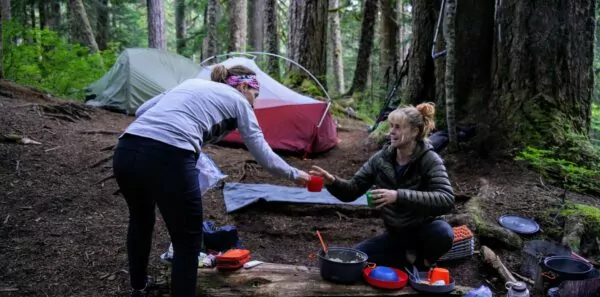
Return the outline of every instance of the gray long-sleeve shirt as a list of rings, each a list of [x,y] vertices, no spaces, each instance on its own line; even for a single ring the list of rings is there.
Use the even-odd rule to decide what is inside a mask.
[[[253,110],[246,98],[234,88],[225,84],[195,78],[187,80],[170,90],[156,96],[139,107],[136,113],[137,119],[126,129],[125,133],[146,137],[183,149],[192,151],[199,154],[203,145],[218,142],[228,133],[237,128],[247,148],[260,165],[272,174],[293,180],[297,178],[299,174],[298,170],[285,162],[282,158],[275,154],[265,140]]]

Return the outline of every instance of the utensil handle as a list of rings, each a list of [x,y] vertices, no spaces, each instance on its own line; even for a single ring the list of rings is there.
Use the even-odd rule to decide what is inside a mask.
[[[328,252],[327,247],[325,244],[319,231],[317,229],[316,233],[319,239],[322,246],[324,252],[326,253]]]

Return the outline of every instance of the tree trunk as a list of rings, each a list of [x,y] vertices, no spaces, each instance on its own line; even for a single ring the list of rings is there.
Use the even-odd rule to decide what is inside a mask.
[[[49,4],[45,1],[38,1],[38,7],[39,21],[40,29],[44,29],[47,28],[47,14],[48,10],[47,9],[47,4]]]
[[[448,132],[449,144],[452,149],[457,146],[457,138],[455,112],[455,78],[456,62],[455,39],[456,0],[446,0],[445,7],[446,22],[445,25],[444,35],[446,43],[446,56],[445,75],[444,79],[445,83],[445,100],[446,120],[446,124]]]
[[[457,119],[469,117],[476,110],[485,110],[487,106],[483,105],[491,95],[491,72],[494,38],[494,1],[464,0],[456,0],[455,46],[456,56],[455,79],[456,113]]]
[[[263,51],[264,47],[264,43],[266,10],[266,0],[254,0],[250,1],[251,7],[251,17],[249,23],[250,28],[249,31],[249,36],[250,46],[253,51]]]
[[[69,0],[68,4],[69,6],[69,11],[74,22],[73,24],[76,25],[77,30],[74,30],[78,33],[74,36],[78,36],[89,49],[91,53],[95,53],[99,51],[98,45],[97,44],[84,7],[82,0]]]
[[[326,81],[327,64],[326,61],[326,40],[328,9],[328,0],[292,0],[290,4],[289,13],[290,13],[289,24],[290,29],[289,34],[289,43],[288,47],[291,58],[310,71],[324,85]],[[307,76],[303,72],[291,71],[294,67],[290,64],[290,74],[294,73],[298,74],[296,83]]]
[[[361,26],[361,31],[358,54],[357,55],[356,66],[352,83],[347,95],[351,95],[355,92],[364,92],[367,84],[369,74],[367,70],[371,69],[370,62],[374,38],[374,33],[378,7],[378,0],[365,0],[364,4],[362,25]]]
[[[272,297],[321,296],[420,296],[408,286],[400,290],[383,291],[364,284],[357,284],[352,286],[336,284],[323,280],[317,268],[281,264],[265,263],[250,269],[241,269],[228,273],[222,273],[215,269],[198,268],[197,289],[197,296],[268,296]],[[457,285],[455,290],[448,296],[461,296],[471,289]]]
[[[176,50],[178,54],[182,54],[183,51],[186,46],[186,33],[185,10],[185,0],[175,0],[175,12],[176,34]]]
[[[9,21],[12,19],[11,10],[11,0],[0,0],[2,5],[2,10],[3,20],[5,21]]]
[[[396,46],[397,47],[396,37],[398,33],[398,26],[397,22],[398,18],[398,14],[395,9],[396,7],[396,0],[381,0],[381,12],[380,35],[381,40],[380,61],[380,82],[385,88],[387,90],[389,85],[393,83],[395,79],[395,72],[398,59]]]
[[[165,34],[165,25],[164,4],[164,0],[147,0],[147,6],[148,16],[147,20],[148,32],[148,47],[163,50],[167,50],[167,42]]]
[[[61,15],[60,4],[59,0],[51,0],[50,5],[49,29],[56,31],[60,28],[61,24]],[[2,0],[5,1],[10,1],[8,0]]]
[[[109,36],[109,15],[108,0],[101,0],[97,6],[98,10],[97,11],[97,26],[96,39],[98,46],[100,50],[105,50],[108,48]]]
[[[204,59],[211,57],[217,54],[218,50],[217,28],[219,16],[220,8],[220,2],[217,0],[209,0],[206,9],[206,18],[205,16],[206,23],[207,33],[204,44],[205,53],[202,58]]]
[[[497,59],[493,71],[493,98],[487,113],[496,116],[492,126],[505,136],[498,144],[503,146],[520,145],[546,146],[550,144],[561,144],[565,142],[567,133],[571,131],[588,135],[590,127],[591,97],[593,86],[593,76],[595,0],[574,1],[566,0],[553,1],[535,0],[530,1],[504,0],[502,4],[501,26],[495,35],[500,37],[496,42]]]
[[[231,52],[241,52],[245,51],[246,47],[247,21],[247,0],[229,0],[228,3],[229,29],[229,39],[228,50]]]
[[[266,48],[267,52],[274,54],[279,54],[279,36],[278,29],[277,6],[277,0],[266,0],[265,9],[266,7],[265,15],[266,21]],[[274,78],[278,80],[280,79],[281,73],[280,75],[279,58],[270,56],[267,59],[267,73]]]
[[[29,9],[29,16],[31,24],[31,29],[36,29],[36,23],[35,4],[35,0],[30,0],[29,3],[28,7]]]
[[[4,13],[5,13],[4,9],[1,9],[0,12],[0,79],[4,79],[4,70],[3,57],[4,59],[3,53],[4,55],[3,48],[4,44],[3,39],[3,27],[2,25],[5,20],[4,17]],[[5,0],[1,0],[3,1]]]
[[[440,2],[427,0],[414,0],[412,10],[412,31],[411,56],[409,64],[409,71],[404,101],[409,104],[417,104],[426,101],[433,101],[435,94],[435,82],[433,58],[431,56],[431,50],[433,38]]]
[[[330,12],[329,15],[330,30],[329,39],[331,50],[331,58],[332,72],[334,80],[334,83],[332,87],[333,94],[342,94],[345,88],[344,81],[344,71],[342,50],[342,43],[340,21],[339,11],[340,1],[338,0],[329,0],[329,9],[334,11]]]

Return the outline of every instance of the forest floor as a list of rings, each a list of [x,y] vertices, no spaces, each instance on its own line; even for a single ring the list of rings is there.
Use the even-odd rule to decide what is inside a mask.
[[[133,117],[48,98],[39,91],[0,81],[0,135],[17,134],[39,141],[41,145],[28,145],[0,142],[0,296],[122,296],[129,289],[125,243],[128,215],[124,199],[116,193],[117,187],[114,179],[105,179],[111,175],[111,148]],[[331,245],[351,246],[382,231],[382,224],[376,211],[361,207],[309,205],[254,205],[232,214],[226,214],[222,191],[213,188],[204,198],[205,220],[211,220],[219,225],[232,224],[237,226],[244,245],[251,250],[254,259],[271,262],[315,266],[319,263],[309,256],[320,248],[314,232],[317,228]],[[563,190],[541,183],[538,175],[509,160],[482,159],[472,152],[466,151],[450,155],[443,153],[457,196],[473,196],[478,192],[480,178],[487,179],[495,196],[482,205],[486,219],[493,224],[499,216],[509,213],[522,215],[543,221],[544,209],[559,202]],[[340,145],[328,153],[308,159],[290,155],[283,158],[299,168],[308,170],[314,163],[344,177],[350,177],[377,149],[364,144],[367,134],[364,125],[350,121],[342,121],[344,128],[339,131]],[[245,149],[210,145],[205,151],[229,177],[225,181],[290,185],[288,181],[274,178],[258,166],[247,166],[245,160],[254,160]],[[461,262],[448,264],[459,285],[477,287],[490,279],[495,291],[502,291],[502,285],[494,281],[495,274],[484,266],[477,255]],[[158,214],[150,263],[150,272],[159,278],[165,268],[158,258],[169,246],[170,241],[162,218]],[[512,271],[519,271],[520,251],[494,249]],[[598,205],[600,199],[568,193],[569,199],[582,203]],[[458,201],[454,213],[464,212],[464,203]]]

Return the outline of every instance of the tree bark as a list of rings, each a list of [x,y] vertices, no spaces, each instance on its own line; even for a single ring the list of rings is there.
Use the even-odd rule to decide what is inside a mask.
[[[218,50],[217,27],[219,18],[220,6],[220,2],[217,0],[209,0],[206,9],[206,18],[207,35],[205,39],[205,45],[202,47],[205,49],[205,53],[202,58],[204,59],[211,57],[217,54]]]
[[[61,24],[61,17],[60,4],[59,0],[51,0],[50,5],[50,7],[49,28],[55,31],[56,31],[60,28]],[[2,0],[5,1],[10,1],[8,0]]]
[[[183,51],[186,46],[186,33],[185,10],[185,0],[175,0],[175,12],[176,34],[176,50],[178,54],[182,54]]]
[[[11,0],[0,0],[2,5],[2,10],[3,20],[5,21],[9,21],[12,19],[11,6]]]
[[[446,21],[444,33],[446,44],[446,56],[445,75],[444,79],[445,83],[445,100],[446,120],[446,124],[448,132],[449,142],[451,148],[455,148],[457,145],[457,139],[455,111],[455,80],[456,62],[455,39],[455,28],[456,6],[456,0],[446,0],[446,5],[445,9]]]
[[[550,1],[536,0],[532,1],[504,0],[502,4],[501,26],[496,43],[497,58],[493,71],[493,99],[486,113],[494,115],[496,120],[491,124],[505,137],[497,144],[507,147],[518,145],[546,146],[550,144],[561,144],[565,142],[568,132],[577,132],[588,135],[590,128],[591,98],[593,86],[593,75],[595,0],[572,1],[568,0]]]
[[[294,60],[304,67],[309,71],[324,85],[326,84],[326,71],[327,73],[326,52],[327,48],[325,40],[326,40],[328,9],[328,0],[291,0],[289,11],[290,15],[289,22],[289,41],[288,48],[293,61]],[[296,70],[295,66],[289,64],[289,74],[295,73],[299,75],[296,78],[300,81],[306,77],[306,73]]]
[[[433,36],[437,19],[437,14],[440,1],[420,0],[414,0],[412,10],[412,31],[411,56],[409,64],[409,71],[405,93],[404,102],[415,105],[425,101],[433,101],[435,94],[435,81],[433,60],[431,56],[431,49],[433,40]]]
[[[77,34],[76,34],[90,50],[90,52],[95,53],[99,51],[98,45],[97,44],[84,7],[82,0],[69,0],[68,4],[69,6],[69,10],[78,29],[76,30]]]
[[[264,47],[264,37],[266,28],[266,5],[267,0],[254,0],[250,1],[251,7],[251,17],[249,23],[250,28],[249,31],[249,38],[250,46],[253,51],[263,51]]]
[[[329,0],[329,10],[335,10],[329,13],[330,35],[330,39],[329,39],[331,50],[331,55],[332,73],[334,78],[334,82],[332,89],[334,94],[342,94],[345,88],[344,79],[343,55],[340,21],[339,11],[338,11],[340,4],[339,0]]]
[[[380,61],[380,83],[388,89],[389,84],[394,83],[397,63],[398,62],[396,37],[398,33],[398,14],[396,10],[396,0],[381,0],[381,13],[380,36],[381,40]]]
[[[266,44],[267,52],[274,54],[279,54],[279,36],[278,29],[277,6],[277,0],[266,0],[265,8],[266,8],[265,14],[266,20]],[[281,75],[280,73],[279,58],[270,56],[267,59],[267,73],[271,76],[278,80],[279,80]]]
[[[359,284],[350,286],[331,283],[322,279],[317,268],[281,264],[265,263],[250,269],[241,269],[227,273],[222,273],[215,269],[206,269],[202,268],[198,270],[197,287],[197,296],[268,296],[272,297],[321,296],[420,296],[408,286],[400,290],[383,291],[367,285]],[[452,292],[450,296],[461,296],[471,288],[456,286],[456,290]]]
[[[486,110],[484,103],[491,95],[491,72],[494,38],[494,1],[462,0],[457,0],[456,8],[455,25],[456,34],[455,39],[456,63],[455,78],[456,116],[458,120],[474,114],[473,110]]]
[[[359,48],[357,55],[356,66],[352,83],[347,95],[351,95],[355,92],[364,92],[366,88],[369,74],[366,70],[370,69],[370,60],[373,46],[375,25],[378,8],[378,0],[365,0],[364,5]]]
[[[246,50],[247,18],[247,0],[229,0],[227,10],[228,8],[229,24],[229,39],[228,50],[231,52],[241,52]]]
[[[96,39],[98,46],[100,50],[105,50],[108,48],[109,36],[109,15],[108,0],[101,0],[97,5],[97,26]]]
[[[39,26],[42,30],[46,28],[47,28],[47,15],[48,17],[47,11],[48,13],[47,7],[48,3],[45,1],[38,1],[38,6],[39,22]]]
[[[165,29],[164,0],[147,0],[147,6],[148,16],[147,20],[148,32],[148,47],[158,49],[163,51],[167,49],[167,43]]]
[[[5,20],[4,17],[4,13],[5,13],[4,9],[1,9],[0,12],[0,79],[4,79],[4,74],[3,53],[4,55],[3,48],[4,44],[3,40],[3,27],[2,25]],[[3,1],[5,0],[1,0]]]

